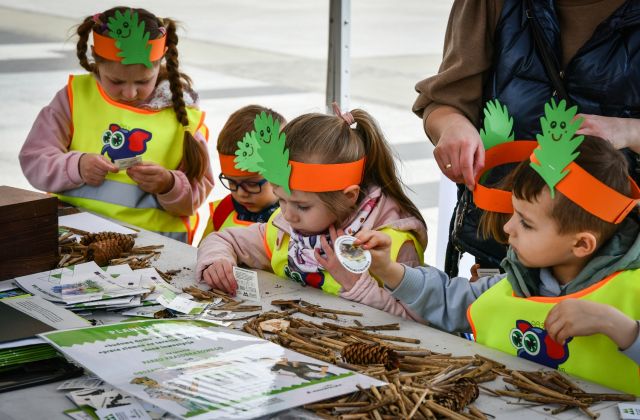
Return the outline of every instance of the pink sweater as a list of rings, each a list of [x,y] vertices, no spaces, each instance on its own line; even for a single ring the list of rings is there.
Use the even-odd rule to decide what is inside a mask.
[[[19,154],[20,163],[24,174],[33,187],[46,192],[60,192],[79,187],[84,184],[79,171],[79,160],[83,153],[68,150],[71,140],[71,113],[66,86],[56,94],[51,103],[42,109],[36,119]],[[199,181],[194,180],[190,182],[183,171],[184,161],[177,170],[171,170],[175,180],[173,188],[166,193],[156,195],[159,203],[168,213],[178,216],[188,216],[194,214],[197,209],[206,199],[213,187],[213,173],[210,164],[204,177]],[[157,85],[148,107],[159,109],[170,106],[170,96],[166,97],[168,82],[164,81]],[[195,138],[206,145],[206,139],[198,132]]]
[[[196,273],[196,279],[202,282],[202,273],[205,268],[219,260],[226,260],[234,264],[243,264],[249,267],[272,272],[271,261],[264,247],[266,223],[256,223],[247,227],[229,228],[219,232],[214,232],[203,239],[198,250]],[[380,188],[376,187],[371,190],[368,196],[381,195],[380,199],[362,227],[363,230],[375,230],[388,227],[403,231],[412,231],[424,249],[427,244],[427,233],[425,225],[413,216],[409,216],[400,209],[395,201],[380,192]],[[388,312],[394,315],[416,320],[423,319],[409,309],[401,302],[395,299],[387,289],[379,286],[367,271],[362,274],[355,286],[349,291],[340,291],[340,297],[362,303]],[[403,244],[398,254],[397,261],[412,267],[420,265],[420,259],[412,242]],[[273,225],[279,229],[276,247],[281,246],[284,236],[289,235],[290,227],[282,215],[278,214],[273,221]]]

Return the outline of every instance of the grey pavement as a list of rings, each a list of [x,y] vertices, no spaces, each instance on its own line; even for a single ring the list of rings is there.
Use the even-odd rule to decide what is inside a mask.
[[[146,8],[161,16],[171,17],[181,22],[179,50],[183,70],[192,77],[201,98],[201,106],[207,113],[207,123],[211,131],[212,165],[218,170],[215,148],[215,136],[230,113],[247,103],[258,103],[276,109],[290,119],[305,112],[324,112],[329,1],[312,0],[279,0],[267,2],[255,0],[231,0],[221,1],[189,0],[178,3],[170,0],[128,1],[127,5]],[[397,153],[401,176],[410,189],[409,193],[428,221],[430,242],[425,261],[435,264],[440,174],[432,155],[433,148],[425,137],[420,121],[410,110],[415,95],[414,86],[417,81],[436,72],[440,61],[443,39],[451,0],[409,0],[398,2],[387,0],[352,1],[351,52],[351,108],[362,107],[376,118]],[[83,72],[75,57],[75,39],[70,35],[83,17],[123,3],[119,1],[88,2],[79,0],[52,2],[41,0],[0,0],[0,114],[3,118],[0,122],[0,183],[33,190],[22,174],[17,157],[20,148],[37,114],[65,84],[68,74]],[[219,198],[226,192],[217,184],[210,199]]]

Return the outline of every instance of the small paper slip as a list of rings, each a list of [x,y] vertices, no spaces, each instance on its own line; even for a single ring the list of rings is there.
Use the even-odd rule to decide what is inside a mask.
[[[104,383],[101,379],[94,377],[88,376],[84,376],[79,378],[69,380],[57,387],[57,390],[83,389],[95,388],[99,387]]]
[[[477,270],[478,278],[483,277],[499,275],[500,274],[500,270],[499,269],[491,268],[478,268]]]
[[[618,407],[621,419],[625,420],[629,419],[630,420],[640,419],[640,403],[618,403]]]
[[[157,299],[157,303],[158,303],[167,308],[184,314],[195,315],[202,313],[207,306],[207,303],[199,303],[177,295],[169,290],[165,290]]]
[[[257,272],[233,266],[233,273],[238,285],[237,292],[237,297],[244,299],[257,302],[260,302],[260,296],[258,278]]]
[[[122,406],[110,408],[102,408],[95,411],[100,420],[151,420],[151,418],[139,403],[135,402]]]
[[[90,413],[94,410],[87,406],[82,406],[84,407],[70,409],[64,411],[64,414],[75,420],[94,420],[95,417]]]
[[[119,170],[127,169],[128,168],[136,165],[142,162],[142,158],[138,155],[133,157],[120,159],[116,159],[113,163],[117,166]]]
[[[0,282],[0,291],[6,291],[14,289],[19,287],[17,283],[12,279],[1,281]]]
[[[200,318],[203,319],[208,319],[217,321],[224,320],[232,320],[236,318],[236,314],[232,312],[228,311],[207,311],[206,313],[202,314]]]

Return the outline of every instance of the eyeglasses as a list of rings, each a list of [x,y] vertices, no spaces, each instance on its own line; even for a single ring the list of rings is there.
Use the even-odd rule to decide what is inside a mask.
[[[238,182],[226,177],[222,172],[219,176],[219,179],[222,185],[227,189],[234,192],[241,188],[246,192],[252,194],[257,194],[261,192],[262,186],[268,182],[265,178],[259,181],[244,181]]]

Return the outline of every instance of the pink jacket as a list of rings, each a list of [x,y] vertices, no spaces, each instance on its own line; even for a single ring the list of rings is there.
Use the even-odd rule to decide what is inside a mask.
[[[198,250],[196,272],[196,279],[201,282],[203,270],[217,261],[225,259],[234,264],[242,264],[252,268],[260,269],[272,272],[271,261],[264,247],[266,228],[266,223],[256,223],[247,227],[229,228],[219,232],[214,232],[203,239]],[[427,235],[426,226],[420,221],[402,211],[394,200],[381,193],[380,187],[374,187],[367,196],[381,195],[380,199],[362,227],[365,230],[374,230],[389,227],[403,231],[411,231],[425,249],[427,244]],[[421,320],[421,318],[392,296],[386,288],[378,287],[377,283],[368,272],[362,274],[355,286],[349,291],[341,291],[340,296],[346,299],[355,301],[410,319]],[[404,243],[399,252],[397,261],[413,267],[421,263],[413,243]],[[276,246],[280,246],[285,235],[289,235],[290,227],[282,215],[278,214],[273,221],[273,225],[279,229]],[[351,222],[347,221],[345,226]]]
[[[66,86],[56,94],[51,103],[42,109],[36,119],[19,154],[20,163],[24,174],[32,186],[40,190],[50,192],[59,192],[79,187],[84,184],[79,171],[79,160],[83,153],[68,150],[71,140],[71,113]],[[197,209],[206,199],[213,187],[213,173],[210,164],[204,177],[199,181],[189,182],[183,170],[184,161],[177,170],[171,170],[175,180],[173,188],[166,193],[156,195],[159,203],[168,213],[178,216],[188,216],[194,214]],[[171,105],[167,81],[162,81],[157,87],[149,101],[148,108],[161,109]],[[206,144],[204,137],[197,132],[196,139]]]

